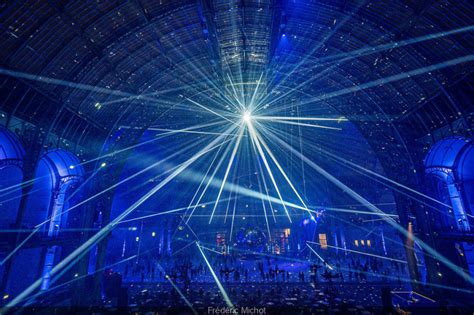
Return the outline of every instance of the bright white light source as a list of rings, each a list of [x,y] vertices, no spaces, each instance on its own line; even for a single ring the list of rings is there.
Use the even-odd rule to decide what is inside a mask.
[[[242,117],[243,119],[246,123],[250,122],[251,118],[251,116],[250,112],[246,111],[245,111]]]

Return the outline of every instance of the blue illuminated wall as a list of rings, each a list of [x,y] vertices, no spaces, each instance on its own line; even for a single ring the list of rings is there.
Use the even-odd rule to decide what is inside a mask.
[[[18,138],[13,133],[2,127],[0,127],[0,207],[2,216],[2,220],[0,220],[0,228],[10,228],[16,221],[18,207],[21,199],[22,191],[22,187],[19,186],[23,179],[23,161],[25,152]]]

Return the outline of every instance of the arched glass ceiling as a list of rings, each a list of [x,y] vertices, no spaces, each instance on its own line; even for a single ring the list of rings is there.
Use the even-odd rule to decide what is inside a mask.
[[[167,120],[166,112],[186,97],[204,103],[210,97],[216,100],[215,108],[229,106],[217,99],[234,87],[249,99],[256,82],[262,75],[261,91],[270,107],[284,106],[289,102],[301,102],[301,111],[321,106],[326,113],[344,116],[357,124],[387,168],[394,172],[402,165],[412,165],[409,147],[424,145],[424,139],[419,143],[413,141],[449,125],[453,134],[472,127],[472,112],[466,105],[472,71],[472,27],[470,22],[473,6],[469,2],[343,1],[186,1],[160,2],[141,0],[136,2],[98,3],[66,1],[54,6],[46,2],[29,1],[5,6],[2,24],[2,91],[7,95],[1,106],[5,112],[45,126],[51,122],[50,117],[56,117],[49,131],[61,138],[89,141],[93,138],[103,140],[108,133],[121,126],[147,127],[159,117]],[[303,101],[301,91],[311,96]],[[199,115],[210,114],[201,108]]]

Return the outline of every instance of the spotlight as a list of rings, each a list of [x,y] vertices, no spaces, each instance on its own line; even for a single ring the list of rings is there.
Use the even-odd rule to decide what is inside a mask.
[[[248,123],[250,122],[252,117],[251,116],[250,112],[246,111],[243,114],[242,118],[244,121],[244,122]]]

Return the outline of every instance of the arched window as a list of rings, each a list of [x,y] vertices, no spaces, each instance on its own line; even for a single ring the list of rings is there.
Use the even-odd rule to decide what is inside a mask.
[[[0,228],[8,228],[16,222],[17,214],[22,192],[21,184],[23,179],[23,161],[25,153],[24,149],[15,135],[7,129],[0,127],[0,206],[2,218],[0,221]]]
[[[446,232],[455,234],[470,232],[474,223],[473,219],[474,203],[474,146],[472,140],[461,137],[451,137],[438,142],[431,149],[428,153],[425,159],[425,171],[428,187],[432,195],[444,204],[437,207],[439,211],[431,211],[430,216],[431,220],[431,225],[439,235]],[[451,258],[464,268],[468,269],[471,275],[474,276],[474,243],[465,241],[461,237],[453,244],[446,245],[446,241],[442,242],[442,236],[439,247],[443,251],[447,251],[450,247],[452,252],[445,252],[444,255]]]
[[[28,201],[23,223],[27,226],[34,227],[48,220],[46,224],[41,225],[41,230],[43,233],[44,237],[51,238],[57,237],[62,229],[74,227],[78,227],[80,215],[77,211],[69,213],[68,210],[73,203],[71,198],[83,179],[84,171],[78,159],[70,152],[60,149],[47,151],[40,159],[36,172],[35,182]],[[42,270],[43,280],[42,288],[46,290],[49,286],[49,273],[61,256],[61,246],[52,245],[46,248],[46,253],[44,253],[44,262]]]
[[[424,162],[425,166],[425,172],[429,191],[433,196],[446,205],[440,207],[440,212],[431,214],[437,217],[435,220],[438,229],[445,230],[450,229],[460,231],[470,231],[470,218],[472,218],[473,203],[474,161],[474,153],[473,144],[471,140],[460,137],[451,137],[438,142],[431,148],[426,157]]]
[[[44,225],[42,230],[48,233],[48,236],[56,236],[60,229],[72,224],[71,219],[68,212],[66,212],[70,205],[70,198],[75,188],[79,185],[83,178],[84,172],[79,160],[71,153],[61,149],[49,151],[42,156],[37,167],[34,186],[29,197],[27,208],[24,219],[24,223],[28,226],[35,226],[53,217],[53,220],[49,223]]]

